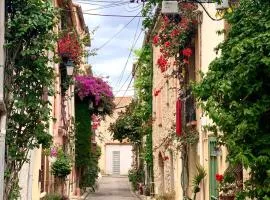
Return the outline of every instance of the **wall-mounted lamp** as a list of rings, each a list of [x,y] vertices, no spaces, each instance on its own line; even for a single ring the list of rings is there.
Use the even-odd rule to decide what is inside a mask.
[[[179,9],[178,2],[177,1],[162,1],[162,6],[161,13],[164,14],[181,14],[179,13]]]
[[[104,111],[104,107],[103,106],[99,106],[98,109],[99,112],[103,112]]]
[[[224,10],[229,8],[229,1],[227,0],[223,0],[219,3],[216,3],[216,9],[219,10]]]
[[[65,65],[67,69],[67,74],[68,76],[72,76],[73,74],[74,68],[74,64],[72,60],[70,58],[65,64]]]
[[[93,103],[90,99],[89,101],[89,105],[88,106],[89,110],[92,110],[94,106],[93,107]]]

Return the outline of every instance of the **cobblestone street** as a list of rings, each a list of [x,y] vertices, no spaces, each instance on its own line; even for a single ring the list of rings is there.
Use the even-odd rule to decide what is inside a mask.
[[[113,177],[107,176],[109,177],[102,177],[99,183],[99,187],[97,191],[94,193],[92,193],[85,199],[90,200],[135,200],[139,199],[131,192],[131,189],[130,184],[127,177]]]

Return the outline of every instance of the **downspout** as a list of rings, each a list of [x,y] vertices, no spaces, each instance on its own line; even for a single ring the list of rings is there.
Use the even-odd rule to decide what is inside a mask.
[[[0,0],[0,167],[0,199],[3,199],[4,189],[4,180],[5,160],[5,146],[6,126],[6,110],[4,100],[4,75],[5,55],[4,50],[5,36],[4,38],[5,30],[5,0]]]

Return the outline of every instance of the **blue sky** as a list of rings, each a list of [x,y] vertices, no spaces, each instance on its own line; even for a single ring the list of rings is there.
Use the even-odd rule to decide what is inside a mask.
[[[129,60],[124,74],[121,79],[121,73],[123,70],[134,41],[134,38],[139,38],[134,49],[141,48],[144,34],[139,35],[142,29],[141,23],[143,19],[139,18],[134,18],[126,28],[122,31],[109,43],[97,52],[97,56],[91,57],[89,59],[89,64],[92,64],[94,75],[104,77],[109,76],[108,81],[113,88],[113,90],[116,96],[129,96],[133,94],[132,83],[127,92],[125,92],[131,79],[132,65],[135,59],[133,53]],[[90,15],[84,14],[85,21],[90,30],[90,31],[98,27],[93,37],[91,48],[98,48],[103,44],[109,40],[133,18],[107,17]],[[134,3],[132,4],[127,0],[77,0],[76,3],[81,5],[84,13],[123,15],[129,15],[133,16],[138,14],[142,8],[141,4]],[[135,37],[136,29],[138,34]],[[138,23],[139,25],[138,30],[137,30]]]

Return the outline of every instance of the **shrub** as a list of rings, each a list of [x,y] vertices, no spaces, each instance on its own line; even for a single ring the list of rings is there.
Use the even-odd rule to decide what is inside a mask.
[[[70,158],[66,155],[64,154],[60,154],[57,158],[55,162],[52,165],[51,170],[53,175],[58,177],[61,178],[65,178],[66,176],[70,174],[71,170],[71,162]]]
[[[144,182],[144,171],[141,169],[130,169],[128,175],[130,183],[131,181],[132,187],[132,188],[134,191],[138,189],[137,187],[139,182],[140,183]]]

